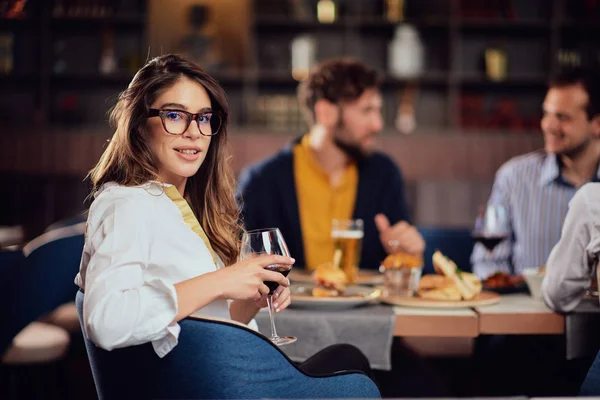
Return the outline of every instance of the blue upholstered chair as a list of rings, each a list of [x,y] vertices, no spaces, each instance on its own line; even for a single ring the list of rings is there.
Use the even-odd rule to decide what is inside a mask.
[[[12,309],[16,306],[12,288],[16,279],[22,272],[25,262],[25,257],[22,251],[0,251],[0,304],[4,304],[0,309],[0,355],[2,355],[10,345],[14,337],[20,329],[11,328],[10,319],[13,315]]]
[[[5,346],[9,344],[13,337],[30,323],[49,313],[65,303],[72,302],[78,289],[74,282],[74,278],[78,272],[83,248],[85,223],[47,232],[28,243],[23,249],[24,258],[20,262],[24,265],[13,272],[9,288],[3,295],[10,298],[10,302],[6,302],[2,308],[2,333],[0,345]]]
[[[44,231],[47,232],[66,227],[77,225],[83,223],[87,222],[87,210],[86,212],[82,212],[70,217],[65,218],[57,221],[48,226]]]
[[[432,256],[435,251],[439,250],[445,255],[452,259],[461,270],[469,272],[472,270],[470,261],[470,257],[473,247],[473,242],[470,228],[428,228],[420,227],[418,229],[426,243],[426,247],[424,257],[424,269],[423,274],[434,272],[432,261]]]
[[[83,247],[84,224],[59,229],[43,234],[26,245],[20,253],[5,253],[0,257],[1,279],[1,298],[3,306],[0,310],[0,365],[2,369],[2,379],[8,378],[8,384],[0,383],[0,388],[8,387],[8,397],[24,398],[46,396],[65,398],[64,388],[56,385],[57,381],[65,381],[65,371],[60,361],[66,356],[70,342],[69,332],[61,328],[38,320],[63,304],[73,301],[77,288],[73,281],[78,271]],[[36,393],[27,393],[31,386],[31,376],[37,376],[41,384],[33,385]],[[7,393],[1,392],[0,397]]]
[[[274,346],[268,339],[244,326],[231,321],[191,318],[180,321],[181,331],[178,345],[162,359],[157,356],[150,343],[142,345],[106,351],[97,347],[86,338],[86,345],[99,399],[127,399],[166,398],[189,399],[286,398],[379,398],[380,394],[375,384],[366,376],[359,372],[346,371],[327,376],[309,376],[297,368],[278,347]],[[78,291],[76,301],[80,319],[82,320],[84,295]]]
[[[600,352],[598,352],[592,364],[589,369],[580,389],[579,396],[600,396]]]

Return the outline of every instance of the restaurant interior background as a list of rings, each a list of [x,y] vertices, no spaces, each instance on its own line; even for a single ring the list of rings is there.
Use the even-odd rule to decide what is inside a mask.
[[[386,125],[376,145],[395,159],[404,172],[415,223],[420,226],[471,227],[479,204],[486,200],[497,168],[510,157],[542,147],[539,120],[548,77],[565,65],[599,65],[600,2],[583,0],[315,0],[0,0],[0,225],[23,225],[28,239],[42,232],[47,225],[82,211],[90,188],[83,178],[97,160],[111,134],[106,113],[137,70],[150,57],[175,51],[189,55],[215,76],[225,88],[231,104],[230,138],[235,171],[272,153],[306,129],[295,98],[296,85],[313,63],[334,56],[354,56],[377,68],[383,76],[384,116]]]

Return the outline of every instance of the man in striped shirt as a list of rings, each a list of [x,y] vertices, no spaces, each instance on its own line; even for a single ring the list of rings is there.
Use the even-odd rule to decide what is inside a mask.
[[[510,228],[509,237],[489,252],[481,243],[476,245],[471,256],[474,271],[479,277],[484,278],[500,271],[519,275],[523,269],[538,267],[545,264],[552,249],[559,239],[569,202],[579,187],[590,181],[600,181],[600,89],[598,78],[580,70],[572,70],[560,74],[551,83],[543,104],[543,115],[541,122],[545,149],[513,158],[503,165],[497,173],[488,204],[503,204],[508,210]]]

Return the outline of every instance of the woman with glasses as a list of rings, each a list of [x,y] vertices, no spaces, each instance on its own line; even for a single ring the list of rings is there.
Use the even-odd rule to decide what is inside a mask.
[[[194,64],[176,55],[165,55],[149,61],[135,76],[129,86],[119,97],[110,117],[116,131],[99,161],[90,173],[94,199],[89,211],[82,261],[76,283],[84,293],[84,327],[89,339],[105,350],[151,342],[158,356],[163,357],[176,346],[179,333],[178,321],[193,313],[231,319],[248,324],[260,307],[264,307],[269,289],[263,282],[272,281],[280,284],[275,294],[273,308],[280,312],[290,304],[289,280],[280,273],[263,269],[270,264],[293,264],[293,259],[280,256],[262,256],[238,263],[240,232],[239,212],[234,195],[234,182],[226,150],[228,105],[224,91],[215,80]]]
[[[224,91],[216,81],[194,64],[177,55],[165,55],[149,61],[135,76],[129,86],[119,97],[110,117],[116,131],[96,166],[90,172],[94,199],[88,214],[85,242],[80,269],[75,281],[83,293],[83,324],[87,337],[102,349],[108,350],[151,342],[157,355],[162,358],[176,346],[180,329],[178,322],[191,314],[225,318],[249,324],[260,308],[267,306],[266,298],[270,291],[264,281],[280,284],[273,294],[273,309],[278,313],[290,304],[289,280],[280,273],[264,269],[271,264],[292,265],[294,258],[274,255],[263,255],[238,263],[242,228],[234,192],[234,181],[226,150],[228,105]],[[345,369],[370,372],[369,361],[356,347],[343,344],[328,347],[302,363],[304,371],[317,374]]]

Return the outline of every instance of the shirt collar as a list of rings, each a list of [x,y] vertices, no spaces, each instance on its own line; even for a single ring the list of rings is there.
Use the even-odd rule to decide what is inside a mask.
[[[548,185],[556,181],[560,178],[560,170],[557,155],[550,153],[546,155],[542,164],[540,176],[540,185],[544,186]]]
[[[540,176],[540,185],[545,186],[550,184],[554,182],[560,182],[572,186],[563,180],[560,173],[560,169],[558,157],[552,153],[547,153],[542,164]],[[594,182],[600,182],[600,164],[595,175],[592,180]]]

